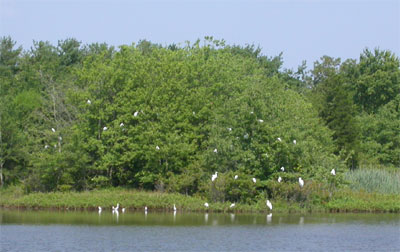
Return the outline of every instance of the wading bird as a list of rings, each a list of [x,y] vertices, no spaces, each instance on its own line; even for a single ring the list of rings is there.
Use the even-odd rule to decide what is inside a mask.
[[[124,125],[125,124],[121,122],[120,125],[120,127],[123,127]]]
[[[332,169],[330,173],[335,176],[336,175],[335,170],[336,169]]]
[[[283,173],[285,169],[285,168],[283,166],[280,168]]]
[[[252,180],[255,184],[256,182],[256,178],[252,178]]]
[[[140,111],[136,111],[134,114],[134,117],[137,117],[139,112]]]
[[[230,208],[234,208],[235,207],[235,203],[232,203],[230,206]]]
[[[107,127],[103,127],[103,131],[106,131],[108,128]]]
[[[87,103],[88,104],[89,104],[90,106],[91,102],[88,98]]]
[[[98,207],[98,213],[101,214],[102,210],[102,209],[99,205]]]
[[[238,175],[235,175],[234,178],[236,181],[238,179]]]
[[[282,181],[282,177],[281,179],[280,175],[277,181],[280,183]]]
[[[52,132],[53,132],[57,131],[53,128],[51,128]]]
[[[296,144],[298,142],[295,140],[293,140],[293,143]]]
[[[268,200],[267,200],[266,204],[269,209],[272,210],[272,203]]]
[[[304,185],[304,179],[303,181],[301,177],[299,177],[299,183],[300,187],[303,187]]]
[[[156,146],[156,150],[160,150],[160,147],[158,146]]]
[[[216,153],[218,153],[218,151],[216,147],[213,152]]]
[[[218,172],[215,172],[215,174],[213,174],[211,180],[214,181],[218,176]]]
[[[125,213],[125,210],[127,209],[123,208],[122,209],[122,213]]]
[[[265,122],[261,119],[259,119],[258,122],[262,123]]]
[[[282,141],[280,137],[277,138],[277,139],[280,143]]]
[[[176,213],[177,209],[175,205],[175,203],[173,207],[174,213]]]
[[[147,207],[146,205],[144,209],[145,213],[146,215],[147,213]]]
[[[206,203],[204,203],[204,205],[207,209],[209,206],[209,205],[206,201]]]

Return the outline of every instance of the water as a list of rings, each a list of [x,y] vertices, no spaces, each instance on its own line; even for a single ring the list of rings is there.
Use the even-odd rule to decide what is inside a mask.
[[[220,214],[166,213],[129,213],[113,215],[108,211],[104,211],[100,216],[97,212],[65,212],[0,210],[0,251],[400,251],[400,214],[333,214],[285,215],[273,214],[272,218],[264,214]]]

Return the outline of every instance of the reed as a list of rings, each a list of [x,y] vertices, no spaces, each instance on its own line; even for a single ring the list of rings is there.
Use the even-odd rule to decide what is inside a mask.
[[[374,192],[384,194],[400,194],[400,171],[391,171],[384,169],[356,169],[358,170],[346,172],[345,176],[349,183],[349,187],[354,190],[359,191],[365,191],[370,193]]]

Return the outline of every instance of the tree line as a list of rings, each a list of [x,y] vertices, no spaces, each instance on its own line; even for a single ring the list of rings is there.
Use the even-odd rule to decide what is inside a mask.
[[[345,60],[324,56],[308,71],[304,62],[297,70],[282,69],[282,55],[271,57],[263,55],[260,48],[250,45],[228,45],[223,41],[207,37],[192,44],[162,46],[145,40],[115,48],[104,43],[84,45],[76,39],[60,40],[56,46],[44,41],[34,42],[30,50],[23,50],[9,37],[2,37],[0,43],[0,169],[1,185],[22,184],[26,191],[83,190],[114,186],[172,191],[190,194],[208,190],[212,175],[216,171],[231,177],[235,174],[242,178],[258,178],[257,190],[265,189],[266,183],[280,176],[286,181],[295,182],[299,176],[316,181],[328,181],[331,169],[336,169],[339,173],[365,165],[400,167],[400,77],[399,58],[390,51],[365,49],[358,59]],[[252,181],[246,179],[241,186],[250,188]]]

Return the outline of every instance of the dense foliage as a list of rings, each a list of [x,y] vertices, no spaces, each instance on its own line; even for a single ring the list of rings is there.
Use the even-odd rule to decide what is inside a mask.
[[[337,169],[339,182],[346,165],[354,169],[362,163],[371,163],[396,166],[400,165],[400,122],[399,118],[400,86],[399,59],[387,51],[363,51],[359,61],[349,60],[341,64],[339,60],[324,56],[309,73],[302,65],[296,73],[281,70],[281,56],[271,58],[260,54],[260,49],[252,46],[230,46],[221,41],[206,38],[202,46],[200,41],[180,47],[176,45],[162,46],[145,41],[116,49],[105,44],[83,45],[75,39],[60,40],[56,47],[46,42],[36,42],[30,50],[22,51],[10,37],[3,37],[0,46],[0,154],[1,184],[22,184],[27,191],[82,190],[113,186],[122,186],[192,194],[197,193],[203,194],[213,200],[245,201],[267,191],[280,175],[285,182],[296,182],[299,175],[308,181],[331,182],[330,169]],[[212,183],[211,175],[218,171],[218,179]],[[257,183],[251,181],[255,176]]]

